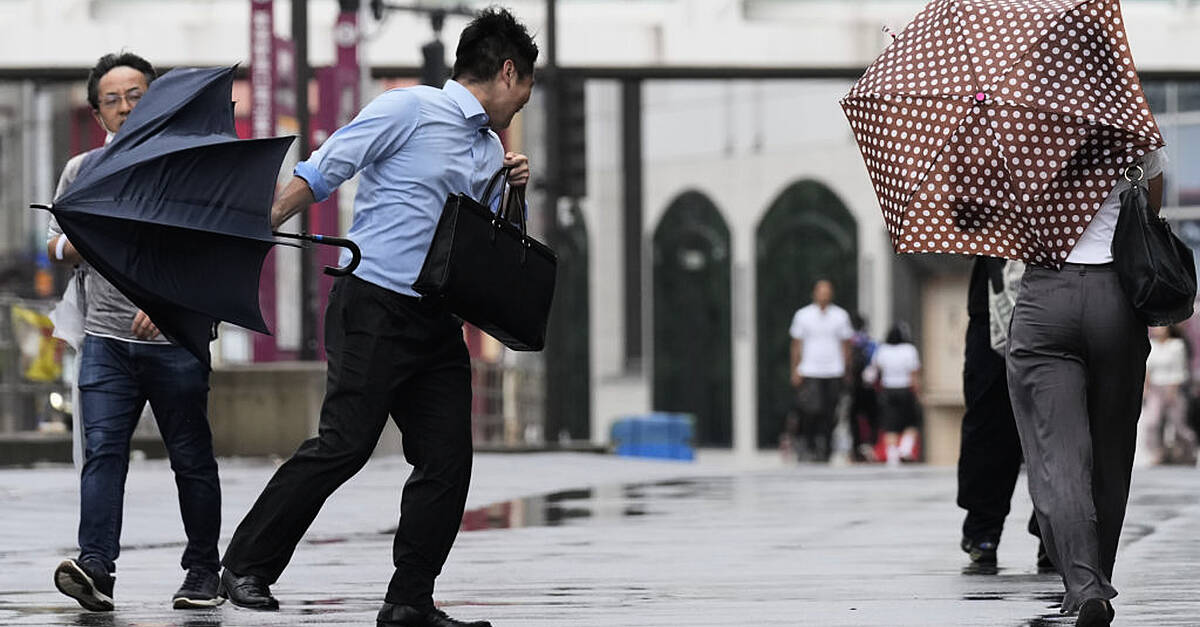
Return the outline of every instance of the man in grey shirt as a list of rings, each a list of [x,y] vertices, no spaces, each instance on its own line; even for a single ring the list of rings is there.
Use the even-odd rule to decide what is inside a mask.
[[[150,319],[95,270],[88,267],[52,217],[47,242],[50,259],[78,266],[75,278],[82,294],[84,333],[79,380],[80,400],[75,426],[84,432],[85,459],[82,471],[78,558],[65,560],[55,569],[54,580],[59,590],[93,612],[113,610],[115,562],[119,554],[124,490],[132,435],[147,401],[151,406],[168,452],[179,495],[179,503],[188,542],[180,564],[188,574],[172,602],[176,609],[215,606],[222,601],[217,592],[219,562],[217,544],[220,527],[220,488],[207,415],[208,368],[187,351],[164,338]],[[156,76],[152,65],[137,55],[126,53],[101,56],[88,78],[88,100],[97,119],[111,136],[119,129]],[[60,196],[103,147],[72,158],[64,168],[56,193]]]

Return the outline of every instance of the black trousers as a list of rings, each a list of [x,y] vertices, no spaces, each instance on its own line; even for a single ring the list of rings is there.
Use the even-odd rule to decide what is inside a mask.
[[[415,467],[403,488],[400,519],[394,542],[395,571],[386,596],[387,602],[423,606],[431,605],[434,579],[440,572],[460,527],[468,489],[472,459],[470,420],[471,394],[469,357],[461,332],[461,322],[449,313],[351,276],[337,279],[330,294],[325,332],[328,367],[327,387],[316,437],[308,440],[276,472],[236,530],[222,563],[239,576],[256,575],[274,583],[282,573],[297,545],[329,495],[364,466],[373,451],[390,414],[402,432],[405,458]]]
[[[837,405],[841,397],[843,382],[842,378],[828,378],[806,377],[797,392],[797,410],[800,436],[798,456],[801,460],[829,461],[832,452],[833,436],[837,423]]]
[[[1023,457],[1010,399],[1004,358],[991,347],[989,318],[985,303],[982,308],[972,308],[966,333],[963,378],[965,409],[962,425],[960,455],[957,470],[958,480],[957,505],[967,511],[962,527],[963,535],[975,542],[989,541],[998,543],[1010,508]],[[977,272],[972,275],[972,289],[986,289],[986,285],[974,285],[976,281],[987,281],[986,273]],[[1036,520],[1032,514],[1027,528],[1037,536]]]

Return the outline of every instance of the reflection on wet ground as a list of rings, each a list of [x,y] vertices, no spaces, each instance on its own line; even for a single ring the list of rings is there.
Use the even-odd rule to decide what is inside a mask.
[[[602,492],[594,488],[569,490],[521,498],[466,511],[461,528],[466,531],[564,525],[586,519],[616,520],[653,514],[653,504],[661,499],[680,499],[695,498],[702,493],[711,496],[723,482],[718,478],[700,479],[676,480],[619,486]]]
[[[438,599],[451,614],[468,620],[489,619],[498,627],[584,627],[780,625],[915,627],[921,625],[1059,627],[1073,624],[1073,617],[1056,614],[1063,590],[1057,574],[1037,572],[1035,538],[1015,531],[1005,536],[996,566],[971,565],[958,547],[959,511],[953,506],[953,473],[919,468],[890,472],[878,469],[802,467],[777,471],[593,486],[504,501],[466,512],[457,546],[439,582]],[[117,591],[117,613],[84,613],[54,592],[49,581],[50,550],[7,547],[13,560],[0,570],[0,624],[117,627],[183,626],[370,625],[390,576],[391,530],[309,535],[275,589],[284,607],[279,613],[254,613],[227,606],[199,612],[170,611],[167,599],[178,582],[169,565],[178,561],[180,543],[132,542],[122,555]],[[1118,611],[1122,625],[1196,625],[1186,603],[1195,595],[1185,570],[1200,554],[1200,543],[1192,532],[1200,514],[1191,482],[1173,477],[1132,508],[1118,563]],[[1028,500],[1019,496],[1012,509],[1028,512]],[[13,578],[12,572],[33,573],[33,583]],[[1167,574],[1147,586],[1147,571]],[[365,517],[359,529],[370,529],[380,521]]]

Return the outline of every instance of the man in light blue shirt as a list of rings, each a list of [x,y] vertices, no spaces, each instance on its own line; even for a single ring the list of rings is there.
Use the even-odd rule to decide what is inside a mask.
[[[306,442],[280,467],[235,532],[223,559],[222,594],[241,607],[272,610],[279,607],[270,590],[327,497],[367,462],[390,415],[403,432],[405,457],[415,467],[404,487],[393,558],[396,569],[376,622],[379,626],[434,627],[491,627],[486,621],[465,623],[448,617],[433,605],[433,586],[461,525],[472,461],[470,364],[459,320],[436,305],[420,300],[412,288],[424,261],[447,196],[463,192],[491,205],[496,200],[480,198],[489,179],[503,166],[512,168],[508,182],[517,187],[529,182],[528,158],[504,152],[496,132],[505,129],[531,96],[537,48],[523,25],[504,9],[482,11],[460,35],[453,78],[440,89],[424,86],[388,91],[375,99],[293,171],[296,175],[271,207],[275,227],[309,204],[325,199],[343,182],[359,173],[354,222],[349,234],[361,247],[362,260],[352,276],[337,279],[330,294],[325,326],[328,376],[318,435]]]

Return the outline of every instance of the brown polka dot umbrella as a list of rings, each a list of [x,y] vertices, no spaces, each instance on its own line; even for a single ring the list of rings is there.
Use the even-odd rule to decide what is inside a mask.
[[[1059,268],[1126,167],[1142,155],[1164,144],[1136,76],[1117,0],[933,0],[870,67],[841,102],[862,153],[896,251],[983,254]]]

